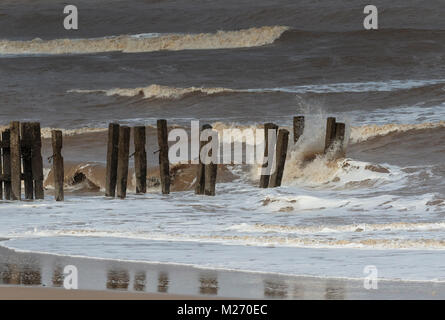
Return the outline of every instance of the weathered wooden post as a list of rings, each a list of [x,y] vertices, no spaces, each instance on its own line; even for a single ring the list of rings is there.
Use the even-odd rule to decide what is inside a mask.
[[[305,117],[303,116],[297,116],[293,118],[293,127],[294,143],[297,143],[301,135],[303,135],[305,124]]]
[[[43,171],[43,162],[41,152],[42,143],[41,140],[41,130],[40,123],[34,122],[35,123],[30,123],[32,135],[31,134],[32,140],[32,146],[31,150],[32,158],[32,171],[34,183],[34,199],[44,199],[44,193],[43,182],[44,178]]]
[[[325,150],[324,148],[325,154],[331,146],[335,139],[336,125],[336,118],[334,117],[328,117],[327,120],[326,130],[325,143]]]
[[[0,135],[0,200],[4,199],[3,198],[3,185],[4,177],[2,161],[3,157],[2,155],[3,153],[3,145],[2,138]]]
[[[32,169],[32,128],[30,122],[21,123],[21,146],[22,158],[24,183],[25,195],[25,199],[30,200],[34,199],[34,187]]]
[[[285,129],[281,129],[278,131],[278,135],[276,149],[276,167],[274,172],[270,178],[269,187],[277,187],[281,186],[282,179],[284,170],[287,153],[289,135],[289,131]]]
[[[4,188],[4,196],[5,200],[11,200],[11,183],[10,178],[11,174],[10,151],[10,129],[6,129],[6,130],[2,132],[3,154],[3,166]]]
[[[199,158],[199,163],[197,166],[196,184],[195,187],[195,194],[199,195],[203,195],[205,192],[205,166],[203,162],[201,160],[201,151],[203,147],[206,143],[205,141],[200,141]],[[201,132],[208,129],[212,129],[212,126],[208,124],[204,124],[201,129]]]
[[[205,173],[204,194],[210,196],[215,196],[216,192],[217,167],[217,163],[214,163],[213,156],[213,148],[209,151],[208,156],[210,157],[211,161],[210,163],[205,165]],[[212,135],[210,142],[211,140],[212,142],[215,137],[218,139],[217,131],[213,131],[214,135]],[[209,129],[212,129],[211,125]],[[219,146],[219,143],[215,145]]]
[[[4,178],[3,174],[2,161],[3,155],[2,157],[3,151],[2,153],[3,148],[1,136],[0,137],[0,200],[4,199],[3,198],[3,182]]]
[[[345,123],[336,123],[336,130],[335,141],[338,141],[338,148],[337,157],[343,157],[345,156],[344,149],[345,128]]]
[[[119,139],[118,154],[117,177],[117,196],[123,199],[126,197],[127,183],[128,177],[129,155],[130,136],[131,132],[130,128],[126,126],[121,126],[119,130]]]
[[[157,121],[158,142],[159,148],[159,156],[160,176],[162,188],[162,194],[170,194],[170,174],[168,152],[168,139],[167,120],[161,119]]]
[[[52,156],[53,163],[52,167],[54,180],[55,200],[58,201],[64,201],[64,167],[63,158],[61,152],[63,143],[62,136],[62,131],[58,130],[52,130],[52,140],[53,158]]]
[[[11,174],[11,200],[21,200],[21,158],[20,135],[20,122],[15,121],[10,124],[10,140]]]
[[[269,158],[269,149],[274,150],[275,146],[276,145],[273,145],[269,146],[269,142],[268,135],[269,130],[274,130],[276,135],[277,129],[278,131],[278,126],[272,123],[266,123],[264,126],[265,139],[265,143],[264,156],[267,157],[267,161],[262,165],[263,168],[267,168],[269,163],[273,163],[273,158]],[[260,180],[260,188],[267,188],[269,185],[270,176],[269,172],[266,173],[261,175]],[[273,154],[272,151],[271,154]]]
[[[118,155],[119,133],[119,128],[120,128],[119,124],[112,123],[109,124],[108,133],[107,158],[106,171],[106,185],[105,190],[106,188],[105,195],[108,197],[115,197],[116,190],[117,176]]]
[[[146,193],[147,183],[146,184],[147,178],[147,156],[145,147],[146,145],[146,130],[145,126],[139,126],[134,128],[134,144],[135,148],[134,161],[135,168],[136,186],[136,193]]]

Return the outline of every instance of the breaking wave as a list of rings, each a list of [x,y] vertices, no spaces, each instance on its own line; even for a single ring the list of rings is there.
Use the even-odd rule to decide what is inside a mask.
[[[413,130],[421,130],[441,128],[445,128],[445,121],[440,121],[436,122],[431,122],[415,124],[395,124],[373,125],[366,125],[358,127],[351,127],[350,143],[357,143],[365,141],[376,137],[383,136],[393,133],[398,132],[405,132]]]
[[[125,35],[100,38],[82,39],[66,39],[44,40],[38,38],[30,41],[18,41],[0,40],[0,54],[16,55],[25,54],[85,54],[105,52],[122,52],[126,53],[149,52],[168,50],[172,51],[187,50],[210,49],[225,49],[234,48],[255,47],[270,44],[280,37],[282,33],[289,29],[285,26],[264,26],[262,27],[245,29],[237,31],[219,31],[215,33],[185,34],[168,34],[144,36],[138,35]]]
[[[146,87],[132,88],[116,88],[105,90],[84,90],[76,89],[67,91],[70,93],[103,93],[108,96],[118,95],[119,96],[129,97],[140,96],[145,99],[171,99],[175,100],[194,94],[199,94],[210,95],[231,92],[241,92],[236,90],[225,88],[204,88],[200,87],[178,88],[153,84]]]
[[[66,229],[64,230],[35,230],[22,233],[14,237],[57,237],[61,236],[82,237],[107,237],[162,241],[193,242],[214,243],[233,245],[266,246],[293,247],[324,248],[353,248],[376,249],[408,249],[445,250],[445,240],[421,238],[417,239],[382,238],[346,239],[324,239],[305,237],[288,237],[264,235],[253,236],[247,235],[201,235],[171,234],[130,231],[121,231],[85,229]]]

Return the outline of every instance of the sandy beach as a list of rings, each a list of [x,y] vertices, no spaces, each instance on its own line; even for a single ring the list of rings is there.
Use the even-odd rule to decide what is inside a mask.
[[[150,300],[237,299],[323,299],[327,300],[360,299],[445,299],[445,283],[423,282],[379,281],[377,290],[366,290],[363,286],[363,280],[354,280],[288,276],[275,274],[203,269],[179,265],[142,263],[71,257],[31,253],[20,253],[1,247],[0,252],[0,299],[25,299],[74,300],[78,299],[97,300],[137,300],[146,299]],[[63,285],[63,267],[67,265],[75,265],[79,271],[79,290],[64,290]]]

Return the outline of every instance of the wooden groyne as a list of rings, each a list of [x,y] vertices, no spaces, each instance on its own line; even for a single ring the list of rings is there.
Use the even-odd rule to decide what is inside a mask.
[[[35,122],[13,122],[0,135],[0,200],[23,200],[44,199],[43,176],[43,164],[41,151],[42,143],[40,123]],[[110,123],[108,129],[108,137],[106,167],[105,197],[113,197],[126,198],[127,192],[129,165],[130,158],[134,156],[134,162],[136,189],[136,194],[143,194],[147,192],[147,172],[146,129],[143,125],[132,128],[114,123]],[[289,144],[289,131],[272,123],[264,123],[264,130],[265,139],[263,168],[259,184],[259,188],[272,188],[281,186]],[[200,141],[200,153],[199,162],[196,166],[195,195],[215,196],[218,168],[216,156],[212,155],[212,149],[205,153],[204,147],[214,139],[218,139],[218,133],[208,124],[201,126],[201,133],[206,130],[207,141]],[[161,118],[157,123],[157,132],[160,178],[162,194],[169,195],[172,177],[170,169],[167,120]],[[51,135],[53,155],[48,159],[52,164],[52,170],[54,181],[54,197],[56,201],[64,201],[64,160],[62,155],[63,141],[63,133],[59,130],[52,130]],[[345,135],[345,124],[337,122],[335,117],[329,117],[326,121],[326,132],[324,148],[325,154],[335,150],[334,158],[344,157],[343,147]],[[295,116],[293,120],[293,144],[297,143],[305,130],[305,116]],[[133,131],[134,154],[130,155],[130,139]],[[202,160],[204,156],[209,159],[205,164]]]

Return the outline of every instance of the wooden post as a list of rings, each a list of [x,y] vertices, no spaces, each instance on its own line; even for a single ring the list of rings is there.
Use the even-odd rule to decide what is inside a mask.
[[[159,148],[159,156],[160,174],[162,189],[163,194],[170,194],[170,179],[168,151],[168,138],[167,121],[163,119],[160,120],[157,120],[158,142]]]
[[[10,152],[10,129],[6,129],[6,130],[2,132],[2,143],[4,144],[3,149],[3,174],[6,179],[5,178],[4,185],[4,196],[5,200],[11,200],[11,183],[10,179],[11,173]]]
[[[199,195],[203,195],[205,192],[205,165],[202,163],[201,158],[201,151],[203,147],[206,143],[205,141],[200,141],[199,158],[199,163],[197,166],[196,184],[195,187],[195,194]],[[201,132],[208,129],[212,129],[212,125],[206,124],[202,126],[201,131]]]
[[[345,123],[336,123],[336,132],[335,141],[338,141],[339,144],[338,147],[337,157],[344,157],[345,155],[344,150],[343,152],[345,133]]]
[[[145,147],[146,145],[146,130],[145,126],[134,127],[134,144],[135,148],[134,161],[135,168],[136,186],[136,193],[146,193],[147,183],[146,184],[147,178],[147,156]]]
[[[297,116],[293,118],[293,129],[294,139],[294,143],[297,143],[301,135],[303,135],[305,124],[305,117],[303,116]]]
[[[32,136],[32,171],[34,183],[34,193],[35,199],[44,199],[44,193],[43,182],[44,178],[43,171],[43,162],[41,152],[42,143],[41,142],[41,132],[40,123],[35,122],[30,124],[31,128]]]
[[[331,146],[335,139],[336,123],[336,118],[332,117],[328,117],[327,120],[326,130],[325,143],[325,148],[324,150],[326,153]]]
[[[52,135],[53,163],[52,167],[54,180],[55,200],[58,201],[64,201],[64,167],[63,158],[61,153],[63,142],[62,131],[58,130],[52,130]]]
[[[0,135],[0,200],[4,199],[3,198],[3,174],[2,157],[3,151],[2,142],[2,138]]]
[[[11,200],[21,200],[21,158],[20,135],[20,122],[15,121],[10,124],[10,153],[11,161],[10,159],[11,165]]]
[[[119,133],[119,128],[120,128],[119,124],[113,123],[109,124],[108,135],[107,157],[106,174],[106,190],[105,195],[108,197],[115,197],[117,178],[118,155]]]
[[[30,200],[34,199],[34,187],[32,169],[32,128],[30,122],[21,123],[21,149],[22,155],[23,173],[24,179],[25,199]]]
[[[217,168],[217,163],[213,163],[212,154],[213,156],[213,147],[208,154],[208,156],[212,159],[211,163],[205,165],[205,171],[204,194],[210,196],[215,196],[216,192],[216,188]],[[210,125],[210,129],[212,128]],[[213,131],[216,132],[217,134],[217,131]]]
[[[269,157],[269,149],[270,147],[272,151],[273,150],[275,146],[269,146],[268,135],[268,131],[270,130],[274,130],[276,135],[277,129],[278,131],[278,126],[272,123],[266,123],[264,126],[265,138],[265,142],[264,157]],[[260,188],[267,188],[269,185],[270,176],[269,173],[267,173],[260,176]],[[270,159],[268,158],[266,162],[262,165],[263,168],[267,168],[269,162],[273,162],[273,158]]]
[[[128,175],[129,157],[129,153],[130,137],[131,131],[129,127],[125,126],[121,126],[119,130],[119,139],[118,154],[117,177],[117,196],[122,199],[126,198],[127,183]]]
[[[277,143],[276,148],[276,166],[275,170],[270,179],[269,187],[277,187],[281,186],[282,179],[287,153],[289,135],[289,131],[285,129],[280,129],[278,133]]]

